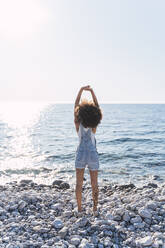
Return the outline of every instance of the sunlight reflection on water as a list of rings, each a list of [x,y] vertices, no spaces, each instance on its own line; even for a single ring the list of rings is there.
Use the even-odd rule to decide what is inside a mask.
[[[48,106],[48,103],[19,103],[12,103],[8,102],[6,103],[0,103],[0,123],[2,123],[6,126],[5,131],[5,144],[7,148],[7,152],[8,156],[4,156],[2,153],[3,160],[0,163],[0,167],[1,173],[3,170],[3,175],[1,178],[1,183],[3,183],[3,177],[6,182],[5,174],[12,176],[13,174],[17,175],[17,172],[25,168],[32,168],[33,158],[33,145],[31,137],[29,132],[33,127],[39,120],[41,112]],[[12,169],[11,171],[10,173],[10,169]],[[15,173],[12,172],[15,171]]]
[[[40,115],[40,112],[43,111],[44,108],[48,106],[48,103],[44,103],[42,102],[38,103],[28,102],[22,103],[24,102],[14,102],[16,103],[10,102],[6,102],[8,103],[2,102],[4,103],[0,103],[0,120],[5,123],[10,127],[15,128],[21,128],[31,126],[35,124],[35,122],[37,122]]]

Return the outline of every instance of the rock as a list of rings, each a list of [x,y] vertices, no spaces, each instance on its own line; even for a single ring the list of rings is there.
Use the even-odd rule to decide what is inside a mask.
[[[123,216],[123,220],[127,222],[131,219],[130,218],[128,210],[126,210]]]
[[[152,245],[153,248],[158,248],[163,247],[163,243],[165,243],[161,240],[155,240],[153,244]]]
[[[130,203],[131,201],[130,197],[126,196],[122,198],[122,202],[125,203]]]
[[[160,209],[159,212],[160,215],[165,217],[165,209]]]
[[[25,201],[21,200],[18,204],[18,210],[21,211],[27,206],[27,203]]]
[[[89,240],[90,242],[91,243],[97,245],[99,241],[99,240],[96,235],[92,235]]]
[[[141,223],[134,223],[134,227],[139,229],[143,229],[145,227],[145,223],[143,222]]]
[[[47,233],[51,230],[49,228],[45,228],[41,227],[39,231],[39,232],[43,234],[43,233]]]
[[[165,239],[165,237],[163,233],[159,232],[156,232],[153,234],[155,240],[156,239],[163,239],[161,240]]]
[[[140,216],[136,216],[136,217],[131,218],[130,223],[135,224],[133,223],[138,223],[142,222],[142,218]]]
[[[126,184],[117,186],[118,189],[121,190],[130,190],[134,188],[136,188],[134,184],[130,183],[131,184]]]
[[[25,184],[25,185],[33,183],[33,181],[28,179],[24,179],[20,181],[20,184]]]
[[[100,226],[96,224],[92,224],[91,227],[90,227],[92,232],[98,231],[100,228]]]
[[[138,213],[141,217],[146,218],[147,218],[151,219],[152,215],[149,209],[145,208],[140,208],[138,211]]]
[[[54,223],[52,224],[54,228],[59,229],[63,228],[64,224],[63,223],[60,219],[56,219],[52,222]]]
[[[163,196],[159,196],[158,195],[157,200],[161,202],[165,202],[165,195],[161,195]]]
[[[38,225],[33,227],[33,231],[38,232],[40,231],[40,226]]]
[[[53,181],[52,185],[55,186],[60,186],[62,182],[63,184],[63,181],[61,180],[56,180],[54,181]]]
[[[158,204],[157,203],[153,201],[149,201],[148,203],[147,201],[146,208],[148,208],[154,210],[156,209]]]
[[[7,215],[7,211],[1,208],[0,211],[0,216],[2,216]]]
[[[147,187],[151,187],[156,188],[159,186],[155,183],[149,183],[148,182]]]
[[[62,239],[64,239],[68,232],[68,228],[67,227],[63,227],[59,232],[58,234],[59,234]]]
[[[18,204],[15,204],[11,205],[7,205],[6,208],[7,211],[13,211],[17,210],[18,206]],[[10,204],[11,204],[11,203],[10,202]]]
[[[165,196],[165,188],[163,189],[162,190],[161,195],[164,196]]]
[[[134,225],[129,225],[128,228],[129,231],[135,231],[135,229]]]
[[[76,224],[80,227],[85,227],[87,225],[88,221],[89,220],[85,217],[83,217],[79,219],[76,221]]]
[[[107,236],[112,237],[113,236],[113,232],[109,230],[105,230],[104,232],[104,236]]]
[[[8,237],[4,237],[2,240],[3,242],[8,243],[10,242],[10,238]]]
[[[9,244],[8,244],[4,247],[9,248],[15,248],[15,245]]]
[[[34,231],[42,234],[47,233],[51,230],[50,229],[45,227],[39,226],[34,226],[33,229]]]
[[[56,212],[56,210],[60,211],[64,208],[63,207],[60,203],[55,203],[57,204],[51,205],[51,209],[55,210]]]
[[[106,219],[113,220],[114,218],[115,217],[111,214],[109,212],[106,216]]]
[[[99,243],[98,246],[98,248],[104,248],[104,244]]]
[[[73,245],[78,246],[80,243],[80,239],[77,237],[73,237],[72,239],[71,237],[70,243]]]
[[[71,186],[67,183],[61,180],[55,180],[52,184],[52,186],[57,187],[61,189],[69,189],[70,187]]]
[[[106,238],[104,241],[104,246],[107,247],[111,247],[113,244],[111,240],[109,239],[111,238]]]
[[[135,245],[142,245],[140,246],[144,247],[152,245],[153,241],[151,236],[147,236],[143,238],[136,239],[135,243],[137,244]]]
[[[64,182],[60,184],[60,188],[63,189],[70,189],[70,185],[68,183]]]
[[[144,218],[144,222],[148,224],[149,225],[151,225],[151,221],[152,223],[151,219],[147,218]]]
[[[83,238],[85,239],[82,239],[81,244],[80,243],[79,248],[92,248],[91,244],[89,243],[87,239]]]
[[[41,224],[37,221],[33,220],[32,222],[31,220],[31,225],[34,226],[39,226]]]
[[[71,211],[65,211],[63,214],[63,216],[67,217],[71,217],[73,214],[73,212]]]
[[[118,248],[120,247],[116,244],[113,244],[113,248]]]
[[[123,216],[124,212],[125,214],[125,209],[123,208],[115,208],[112,213],[113,213],[113,215]]]
[[[116,215],[112,218],[116,221],[120,221],[122,219],[120,215]]]
[[[65,248],[69,247],[62,242],[60,241],[58,242],[56,242],[53,247],[58,248]],[[74,246],[73,248],[75,248]],[[48,248],[49,248],[49,247],[48,246]]]
[[[105,225],[101,225],[100,228],[101,231],[110,230],[111,230],[111,226],[107,224],[108,225],[103,224]]]
[[[152,225],[151,229],[154,231],[160,231],[161,227],[158,225]]]

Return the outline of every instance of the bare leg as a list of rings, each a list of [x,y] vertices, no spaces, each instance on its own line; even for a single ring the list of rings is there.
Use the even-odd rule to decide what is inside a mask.
[[[91,182],[92,189],[93,203],[93,211],[97,211],[98,197],[98,171],[96,170],[94,171],[90,170],[90,174]]]
[[[78,212],[81,212],[82,210],[82,205],[81,207],[82,201],[82,188],[84,176],[84,169],[76,169],[76,196],[78,208]]]

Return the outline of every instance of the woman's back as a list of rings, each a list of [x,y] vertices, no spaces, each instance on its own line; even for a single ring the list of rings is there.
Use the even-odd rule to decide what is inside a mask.
[[[91,140],[93,145],[95,145],[96,141],[95,143],[95,135],[92,130],[92,128],[86,128],[80,123],[79,129],[78,132],[79,140],[79,144],[81,141],[81,137],[82,139],[83,134],[88,132],[90,135]]]

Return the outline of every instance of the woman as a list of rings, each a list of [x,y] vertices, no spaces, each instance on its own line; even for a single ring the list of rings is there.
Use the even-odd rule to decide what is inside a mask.
[[[79,144],[76,153],[75,165],[76,171],[76,196],[78,208],[78,212],[82,212],[82,189],[84,174],[85,167],[88,166],[90,173],[93,201],[93,212],[97,211],[98,197],[98,176],[99,162],[98,153],[96,147],[96,141],[95,137],[96,129],[102,118],[102,114],[97,99],[93,90],[90,86],[85,86],[80,89],[75,102],[74,111],[74,119],[76,130],[78,134],[79,138]],[[93,102],[84,100],[80,102],[81,95],[84,90],[86,91],[90,91],[92,96]]]

